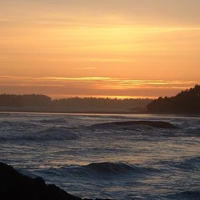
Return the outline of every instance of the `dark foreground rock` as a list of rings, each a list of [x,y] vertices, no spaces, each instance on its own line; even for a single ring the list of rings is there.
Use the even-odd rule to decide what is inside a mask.
[[[46,182],[41,178],[37,178],[33,179],[18,172],[12,167],[3,163],[0,163],[0,200],[81,200],[81,198],[76,197],[69,194],[55,185],[51,184],[48,185],[44,183]]]
[[[58,187],[54,185],[47,185],[43,179],[39,178],[32,179],[27,176],[21,174],[11,167],[3,163],[0,163],[0,199],[3,200],[81,200],[81,199],[71,195],[66,192]]]

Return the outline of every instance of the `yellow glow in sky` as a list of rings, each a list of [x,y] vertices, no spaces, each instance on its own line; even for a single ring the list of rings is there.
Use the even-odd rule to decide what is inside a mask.
[[[146,97],[171,96],[183,89],[194,86],[200,82],[200,16],[199,12],[200,6],[199,1],[183,0],[156,0],[152,1],[144,0],[117,0],[89,1],[75,0],[71,1],[56,0],[49,1],[45,0],[30,2],[23,0],[15,0],[11,1],[1,0],[0,6],[0,93],[40,93],[49,95],[57,98],[71,96],[134,97]]]

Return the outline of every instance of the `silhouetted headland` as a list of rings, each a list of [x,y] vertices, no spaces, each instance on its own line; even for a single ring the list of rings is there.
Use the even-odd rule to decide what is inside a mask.
[[[153,113],[172,114],[200,114],[200,85],[197,85],[193,88],[191,88],[188,90],[183,91],[173,97],[163,97],[165,98],[159,97],[158,99],[154,100],[150,103],[147,106],[147,112],[149,113]]]
[[[12,167],[6,164],[2,163],[0,163],[0,199],[3,200],[81,200],[81,198],[77,197],[74,196],[69,194],[55,185],[51,184],[46,184],[44,180],[43,179],[38,177],[33,179],[20,173],[17,171]]]

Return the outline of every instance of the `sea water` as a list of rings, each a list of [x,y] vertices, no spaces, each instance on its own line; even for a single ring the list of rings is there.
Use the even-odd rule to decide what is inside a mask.
[[[168,115],[110,115],[88,114],[53,114],[31,113],[0,113],[0,162],[4,162],[11,165],[21,172],[32,177],[40,176],[45,179],[46,183],[52,183],[57,185],[71,194],[84,198],[110,198],[118,200],[148,199],[200,199],[200,117],[192,117]],[[111,122],[132,121],[141,121],[164,121],[169,122],[174,125],[177,129],[168,129],[152,127],[145,125],[140,125],[118,126]]]

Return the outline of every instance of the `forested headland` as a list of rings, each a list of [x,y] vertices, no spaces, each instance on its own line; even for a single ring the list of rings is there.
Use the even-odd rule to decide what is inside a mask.
[[[0,94],[0,111],[21,111],[54,112],[73,112],[112,113],[151,113],[174,114],[200,114],[200,85],[197,85],[192,88],[186,90],[179,93],[175,96],[171,97],[160,97],[154,100],[148,99],[121,99],[99,98],[81,98],[77,97],[61,99],[52,99],[46,95],[36,94],[26,94],[22,95],[8,94]]]
[[[106,113],[113,112],[142,113],[146,111],[146,106],[153,100],[149,99],[121,99],[99,98],[80,98],[78,97],[62,99],[52,99],[46,95],[34,94],[15,95],[13,94],[0,94],[0,110],[7,111],[11,110],[16,111],[32,111],[67,112],[104,112]]]
[[[200,114],[200,85],[197,85],[193,88],[191,88],[181,92],[175,96],[173,97],[159,97],[158,99],[154,100],[150,103],[147,105],[147,109],[148,113],[155,113],[174,114]]]

